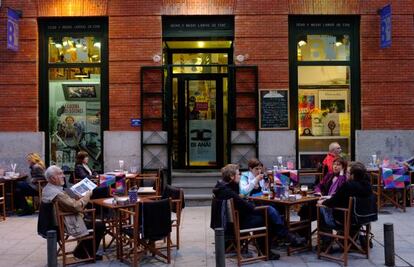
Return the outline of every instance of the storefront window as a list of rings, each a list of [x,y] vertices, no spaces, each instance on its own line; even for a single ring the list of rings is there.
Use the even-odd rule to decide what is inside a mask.
[[[297,43],[297,60],[300,61],[350,61],[350,41],[349,35],[342,35],[307,35],[299,37]]]
[[[96,67],[92,68],[49,68],[49,122],[50,144],[50,158],[51,162],[60,166],[66,171],[72,171],[75,165],[75,158],[78,151],[86,151],[89,155],[89,164],[92,169],[97,170],[101,169],[99,158],[102,152],[101,143],[101,79],[100,68]]]
[[[321,167],[322,161],[328,151],[330,143],[338,142],[342,149],[342,158],[351,159],[353,130],[355,126],[354,121],[359,110],[353,110],[355,98],[358,84],[358,54],[351,46],[358,47],[357,24],[357,17],[340,18],[333,16],[318,17],[300,16],[290,18],[290,46],[295,52],[291,54],[293,68],[291,81],[294,91],[293,95],[298,98],[297,106],[298,162],[298,169],[315,171]]]

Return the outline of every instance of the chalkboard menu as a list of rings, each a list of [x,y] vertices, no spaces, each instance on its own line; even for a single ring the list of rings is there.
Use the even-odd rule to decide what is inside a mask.
[[[289,129],[289,108],[288,89],[259,89],[259,100],[260,122],[259,129]]]

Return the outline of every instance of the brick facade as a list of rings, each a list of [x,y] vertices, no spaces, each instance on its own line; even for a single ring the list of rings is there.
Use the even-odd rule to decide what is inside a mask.
[[[152,55],[162,53],[162,42],[161,15],[235,15],[235,26],[234,54],[250,55],[244,64],[259,65],[259,88],[289,88],[288,37],[288,18],[290,14],[312,15],[325,14],[360,15],[361,21],[360,33],[361,75],[361,129],[414,129],[410,122],[414,121],[414,73],[412,69],[414,54],[413,0],[374,1],[350,0],[216,0],[209,1],[195,0],[62,0],[3,0],[0,15],[0,131],[38,131],[39,120],[38,113],[38,94],[39,88],[38,65],[39,59],[38,50],[37,17],[82,16],[109,16],[109,91],[110,103],[109,130],[138,130],[130,127],[129,117],[140,117],[139,110],[140,66],[153,65]],[[6,50],[6,6],[23,11],[23,17],[20,22],[20,49],[18,53]],[[393,20],[393,42],[391,48],[381,49],[379,45],[379,17],[377,9],[391,2],[392,6]]]

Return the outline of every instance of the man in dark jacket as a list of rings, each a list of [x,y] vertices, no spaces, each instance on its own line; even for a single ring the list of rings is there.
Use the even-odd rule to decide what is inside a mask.
[[[242,229],[259,227],[264,225],[264,220],[263,213],[255,209],[255,205],[251,203],[239,196],[239,189],[240,173],[238,165],[234,164],[229,164],[222,168],[222,181],[218,181],[213,191],[215,199],[220,200],[224,200],[233,199],[236,210],[239,212],[240,222],[240,228]],[[269,206],[267,211],[271,230],[270,232],[274,232],[278,237],[285,238],[293,245],[302,245],[305,241],[305,239],[289,233],[284,225],[281,217],[273,207]],[[269,258],[274,260],[279,259],[280,255],[269,252]]]

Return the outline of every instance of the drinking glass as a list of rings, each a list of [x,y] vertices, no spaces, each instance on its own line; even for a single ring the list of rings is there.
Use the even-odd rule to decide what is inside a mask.
[[[124,160],[119,160],[119,166],[121,171],[123,171],[124,167]]]
[[[306,185],[301,185],[300,189],[301,193],[302,196],[305,197],[307,196],[308,186]]]

